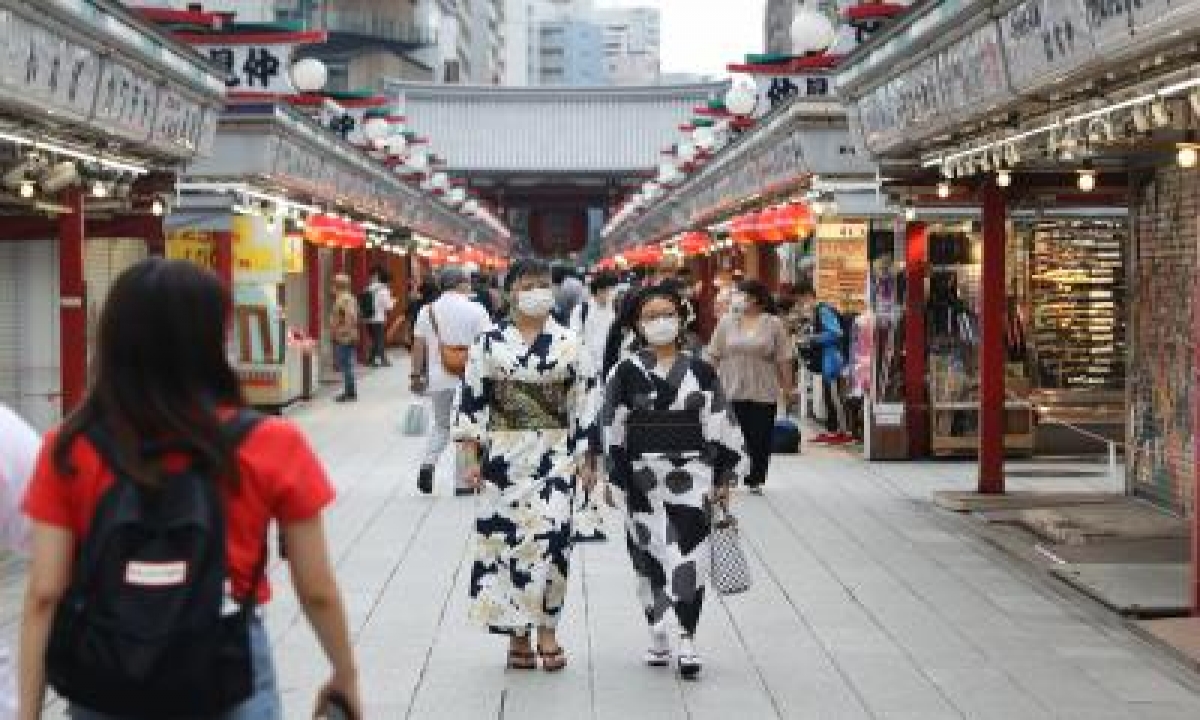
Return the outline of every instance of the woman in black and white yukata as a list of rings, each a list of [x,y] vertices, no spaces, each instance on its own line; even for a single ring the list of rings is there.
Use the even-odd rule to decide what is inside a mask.
[[[700,619],[708,571],[708,543],[715,503],[728,507],[730,489],[750,470],[744,440],[712,366],[698,356],[679,350],[685,306],[669,288],[648,288],[634,302],[635,327],[647,349],[618,363],[607,383],[602,419],[608,481],[615,486],[626,516],[627,548],[638,579],[638,592],[650,629],[651,640],[646,660],[651,666],[667,666],[671,660],[669,616],[673,614],[681,632],[676,654],[680,674],[688,679],[697,677],[703,664],[692,642]]]
[[[482,492],[484,503],[476,522],[475,557],[470,578],[471,618],[493,632],[510,636],[508,666],[514,669],[536,669],[539,655],[545,671],[564,669],[567,659],[555,633],[567,591],[569,567],[577,529],[573,515],[594,483],[600,436],[594,423],[596,396],[591,363],[578,335],[549,318],[554,306],[549,267],[537,260],[520,260],[509,269],[505,288],[511,295],[512,316],[480,335],[470,349],[454,436],[463,444],[463,456],[476,461],[465,471],[469,482]],[[538,635],[535,655],[530,635],[536,627]]]

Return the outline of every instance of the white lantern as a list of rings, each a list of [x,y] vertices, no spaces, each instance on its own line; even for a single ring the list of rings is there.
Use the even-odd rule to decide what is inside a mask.
[[[292,84],[299,93],[314,93],[320,91],[325,85],[328,79],[328,69],[321,60],[314,58],[305,58],[292,65],[291,70]]]
[[[364,125],[363,129],[367,139],[373,141],[385,139],[389,134],[391,129],[387,119],[376,117],[367,120]]]
[[[715,131],[710,127],[698,127],[693,133],[693,139],[698,147],[707,150],[711,150],[715,147],[717,140]]]
[[[813,8],[806,2],[797,7],[791,28],[792,50],[795,55],[803,55],[826,52],[837,40],[837,31],[827,15]]]
[[[730,113],[740,116],[748,116],[753,114],[758,104],[758,94],[755,84],[739,81],[734,83],[725,96],[725,106]]]
[[[479,202],[472,198],[466,200],[463,204],[461,210],[463,214],[470,215],[476,214],[479,210]]]
[[[419,148],[415,148],[408,157],[407,164],[417,172],[422,172],[429,167],[429,160],[428,153],[423,149]]]
[[[465,202],[466,198],[466,190],[460,187],[456,187],[449,190],[446,196],[447,202],[453,205],[459,205]]]
[[[443,172],[438,172],[433,174],[430,181],[431,183],[432,189],[444,191],[449,187],[449,177]]]
[[[432,183],[432,179],[427,177],[421,182],[419,187],[423,191],[427,192],[431,192],[434,188]]]
[[[669,185],[676,181],[679,172],[674,163],[669,161],[665,161],[659,164],[657,179],[658,183],[665,185]]]
[[[386,148],[389,154],[395,156],[403,155],[407,148],[407,140],[404,135],[392,135],[386,139]]]
[[[678,147],[677,154],[681,162],[685,163],[689,163],[695,160],[697,155],[697,148],[692,142],[683,142]]]

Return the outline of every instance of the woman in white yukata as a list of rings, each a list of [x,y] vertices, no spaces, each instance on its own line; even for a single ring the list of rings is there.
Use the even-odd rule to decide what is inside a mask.
[[[652,666],[670,665],[669,615],[674,615],[681,632],[676,654],[679,673],[688,680],[698,676],[703,664],[693,642],[701,614],[708,571],[708,543],[715,502],[728,507],[730,488],[750,470],[745,445],[714,368],[696,355],[679,350],[686,309],[681,299],[667,287],[645,289],[632,309],[636,329],[647,349],[618,363],[608,381],[601,418],[609,482],[619,489],[626,516],[627,548],[639,582],[638,592],[650,629],[651,643],[645,660]]]
[[[568,660],[555,635],[567,589],[570,559],[578,530],[574,514],[593,485],[600,440],[594,421],[594,374],[580,336],[549,318],[554,305],[549,267],[537,260],[514,262],[505,281],[511,295],[512,319],[500,322],[478,337],[471,347],[454,431],[467,457],[478,461],[466,471],[468,481],[483,492],[484,506],[476,522],[475,557],[470,580],[471,618],[495,633],[510,635],[508,666],[514,669],[536,669],[538,656],[545,671],[563,670]],[[536,654],[530,637],[537,628]]]

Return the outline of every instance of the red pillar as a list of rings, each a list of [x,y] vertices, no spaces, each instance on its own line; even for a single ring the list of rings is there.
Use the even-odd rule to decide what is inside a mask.
[[[85,230],[84,195],[82,189],[74,188],[63,192],[60,203],[70,210],[58,217],[60,298],[60,342],[61,408],[64,416],[72,412],[83,398],[87,383],[87,327],[86,288],[83,263]]]
[[[364,247],[349,251],[351,256],[348,258],[352,292],[356,294],[366,288],[368,277],[368,249]],[[369,353],[370,341],[366,332],[360,332],[359,350],[359,362],[366,362]],[[365,321],[365,317],[360,320]]]
[[[229,232],[218,232],[213,235],[214,248],[213,253],[215,271],[228,288],[233,289],[233,234]]]
[[[978,492],[982,494],[1003,494],[1005,490],[1004,463],[1005,408],[1005,361],[1006,355],[1005,320],[1007,297],[1005,272],[1006,248],[1006,198],[994,180],[990,179],[983,185],[983,245],[981,279],[981,307],[980,384],[981,388]]]
[[[320,253],[318,247],[310,243],[306,243],[304,249],[308,299],[308,326],[307,330],[310,337],[319,341],[323,324],[323,302],[321,280]]]
[[[929,453],[930,425],[927,381],[926,292],[926,282],[928,275],[928,225],[918,222],[906,225],[905,259],[906,291],[904,348],[905,414],[910,458],[926,457]]]

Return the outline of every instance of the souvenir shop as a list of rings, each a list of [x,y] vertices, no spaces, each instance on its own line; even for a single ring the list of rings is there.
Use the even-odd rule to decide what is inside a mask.
[[[148,254],[163,252],[163,220],[172,210],[176,170],[210,149],[225,91],[224,79],[200,57],[129,13],[119,1],[92,0],[88,3],[37,3],[0,1],[0,225],[0,400],[40,429],[48,428],[81,399],[87,382],[89,347],[109,285],[122,270]]]
[[[981,3],[952,10],[922,8],[849,59],[838,77],[863,143],[891,179],[887,192],[906,208],[896,242],[904,257],[904,367],[902,411],[912,455],[937,447],[939,404],[967,397],[979,420],[951,417],[949,430],[977,428],[981,493],[1004,491],[1003,456],[1017,430],[1016,403],[1027,403],[1034,421],[1036,449],[1063,443],[1071,436],[1123,440],[1127,490],[1173,513],[1195,517],[1196,340],[1197,204],[1200,193],[1196,128],[1200,126],[1200,84],[1194,47],[1186,41],[1200,28],[1200,1],[1146,2],[1097,14],[1083,4],[1027,0],[1016,3]],[[938,207],[953,204],[973,210],[970,229],[940,222]],[[1194,594],[1200,611],[1200,577]]]
[[[332,348],[325,328],[334,274],[350,274],[355,291],[366,286],[370,267],[404,268],[392,292],[402,294],[410,255],[422,259],[436,250],[447,255],[453,245],[494,244],[489,229],[410,187],[396,175],[288,104],[232,102],[220,121],[212,156],[194,163],[179,184],[180,207],[172,217],[167,238],[167,255],[204,261],[229,278],[235,294],[235,322],[231,346],[248,398],[258,406],[279,407],[315,393],[323,376],[332,377]]]

